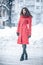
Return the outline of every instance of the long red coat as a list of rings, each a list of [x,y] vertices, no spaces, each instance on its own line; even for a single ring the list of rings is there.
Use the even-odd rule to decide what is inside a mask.
[[[31,28],[32,24],[31,26],[32,21],[32,17],[31,16],[29,17],[20,16],[20,18],[18,24],[17,31],[19,34],[17,41],[18,44],[28,44],[29,42],[29,41],[28,37],[31,36]]]

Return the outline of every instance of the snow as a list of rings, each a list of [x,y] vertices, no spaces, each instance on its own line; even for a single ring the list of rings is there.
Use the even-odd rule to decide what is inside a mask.
[[[41,38],[43,38],[43,24],[38,24],[34,26],[32,26],[32,34],[31,38],[33,41],[38,40]],[[2,37],[6,37],[4,38],[12,36],[13,38],[13,35],[16,36],[16,29],[18,28],[14,27],[10,28],[8,27],[4,27],[6,28],[2,30],[1,28],[0,31],[0,39]]]
[[[17,44],[17,38],[18,38],[16,34],[17,27],[13,27],[9,28],[10,27],[5,27],[5,29],[0,29],[0,63],[6,63],[4,65],[6,65],[8,64],[7,63],[11,63],[9,64],[8,65],[20,65],[18,64],[22,65],[27,65],[25,64],[29,65],[27,64],[33,65],[37,65],[35,64],[39,65],[38,64],[40,63],[40,65],[42,64],[43,54],[43,24],[40,23],[34,26],[32,26],[32,35],[30,39],[29,40],[30,44],[28,45],[27,46],[27,51],[29,58],[29,60],[27,61],[25,61],[21,64],[20,61],[19,60],[22,53],[22,45]],[[39,63],[37,64],[37,62]],[[32,63],[33,64],[31,64],[31,63]]]
[[[43,37],[43,24],[40,24],[33,26],[32,30],[33,28],[32,33],[32,38],[33,40],[37,40]]]

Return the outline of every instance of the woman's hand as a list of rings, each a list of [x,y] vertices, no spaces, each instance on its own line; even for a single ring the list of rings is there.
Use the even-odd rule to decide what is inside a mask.
[[[17,31],[17,36],[19,36],[19,33]]]
[[[28,36],[28,38],[32,37],[30,36],[32,35]]]

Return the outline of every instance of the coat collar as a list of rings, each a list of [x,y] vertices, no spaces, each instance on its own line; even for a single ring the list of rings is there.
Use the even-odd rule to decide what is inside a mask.
[[[20,18],[28,18],[28,16],[25,16],[21,15]]]

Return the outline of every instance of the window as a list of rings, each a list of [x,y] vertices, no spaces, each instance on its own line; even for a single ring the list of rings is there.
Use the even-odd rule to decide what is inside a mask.
[[[40,0],[35,0],[38,2],[40,2]]]
[[[0,18],[1,16],[1,6],[0,8]]]
[[[40,9],[40,6],[36,6],[36,9]]]
[[[43,2],[43,0],[40,1]]]
[[[3,16],[5,16],[5,9],[3,9]]]

